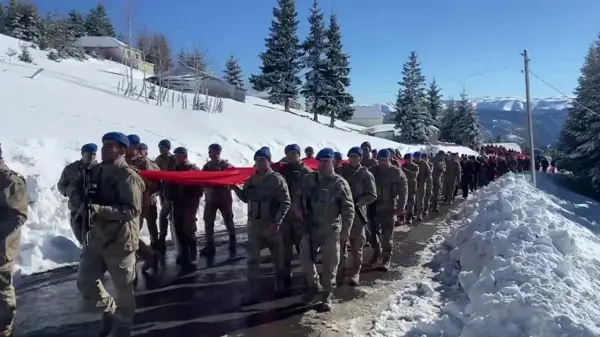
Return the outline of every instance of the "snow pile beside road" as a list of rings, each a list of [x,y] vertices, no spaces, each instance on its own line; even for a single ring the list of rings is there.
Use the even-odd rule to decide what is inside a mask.
[[[560,200],[530,186],[523,177],[510,174],[475,194],[475,198],[469,199],[445,236],[445,240],[432,261],[433,268],[437,271],[435,288],[436,294],[422,295],[416,303],[430,302],[432,307],[437,306],[438,317],[411,315],[394,315],[394,310],[388,309],[375,322],[373,336],[398,336],[400,332],[406,336],[483,337],[538,336],[543,337],[576,336],[583,337],[600,336],[600,305],[600,238],[588,228],[590,222],[565,210]],[[396,297],[407,296],[398,293]]]

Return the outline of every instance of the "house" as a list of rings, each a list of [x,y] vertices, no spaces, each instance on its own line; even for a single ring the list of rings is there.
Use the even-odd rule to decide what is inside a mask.
[[[85,36],[77,39],[73,44],[84,49],[87,53],[94,52],[109,60],[127,65],[139,70],[147,74],[154,74],[154,64],[144,61],[143,53],[139,50],[131,47],[124,43],[112,37],[106,36]]]
[[[394,124],[382,124],[366,128],[360,131],[360,133],[376,137],[394,141],[398,141],[401,134],[401,129],[396,128]],[[432,144],[438,144],[439,130],[436,126],[429,126],[428,129],[430,134],[429,141]]]
[[[366,127],[368,128],[373,126],[380,125],[384,124],[384,120],[385,116],[391,114],[392,110],[391,106],[387,104],[376,104],[372,105],[362,105],[354,106],[354,113],[352,117],[348,122],[349,123]]]
[[[227,83],[220,78],[212,74],[184,65],[179,65],[172,69],[146,79],[150,83],[158,84],[163,87],[174,90],[184,92],[188,92],[206,94],[210,96],[231,99],[241,102],[245,102],[246,93],[246,89],[233,86]]]

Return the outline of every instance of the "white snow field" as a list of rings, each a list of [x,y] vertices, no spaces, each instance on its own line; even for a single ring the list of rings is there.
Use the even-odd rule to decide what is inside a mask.
[[[560,189],[553,184],[548,176],[540,174],[538,179],[541,190],[533,188],[522,176],[510,174],[476,193],[453,216],[443,236],[437,239],[438,244],[422,262],[429,262],[430,279],[413,283],[394,295],[388,308],[375,319],[370,336],[501,337],[521,336],[550,337],[583,337],[600,336],[600,241],[598,236],[600,215],[599,203],[578,196],[576,200],[565,200],[542,191],[556,192]],[[560,192],[561,197],[572,194]]]
[[[10,63],[6,57],[0,61],[0,110],[2,118],[0,125],[0,138],[5,160],[10,167],[26,176],[30,195],[34,202],[30,209],[29,219],[23,230],[19,265],[23,274],[46,270],[78,261],[80,253],[70,230],[66,201],[57,191],[55,185],[65,164],[80,158],[80,146],[89,142],[99,143],[102,135],[110,131],[138,134],[149,146],[152,159],[158,154],[156,146],[162,138],[171,139],[173,147],[184,146],[190,150],[189,160],[200,165],[206,162],[208,145],[215,142],[223,146],[223,157],[237,166],[250,166],[254,152],[262,146],[270,146],[275,161],[284,156],[283,149],[287,144],[296,143],[303,147],[311,145],[317,149],[328,146],[344,152],[364,141],[370,141],[374,148],[392,147],[401,149],[403,153],[420,150],[425,146],[409,146],[324,126],[293,114],[280,111],[263,100],[264,107],[255,105],[259,100],[251,97],[246,104],[228,100],[223,101],[223,113],[209,113],[165,106],[159,108],[153,103],[131,99],[117,93],[117,84],[122,77],[123,66],[112,62],[92,60],[85,62],[66,60],[59,63],[48,60],[44,51],[31,50],[35,65],[21,63],[14,56]],[[19,41],[0,34],[0,56],[10,47],[18,51]],[[234,206],[237,225],[245,224],[246,206],[236,200]],[[465,153],[474,153],[469,148],[445,146],[441,149]],[[33,79],[27,78],[42,66],[43,72]],[[144,76],[136,71],[135,75],[139,80]]]

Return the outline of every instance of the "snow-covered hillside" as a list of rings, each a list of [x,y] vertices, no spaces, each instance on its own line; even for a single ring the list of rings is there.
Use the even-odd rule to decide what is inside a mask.
[[[318,148],[329,146],[344,152],[364,141],[370,141],[374,148],[392,147],[401,149],[403,153],[419,150],[423,146],[409,146],[324,126],[302,117],[275,109],[256,105],[258,99],[252,99],[246,104],[228,100],[223,100],[223,114],[173,108],[169,105],[159,107],[154,104],[125,97],[116,90],[117,83],[122,80],[123,66],[112,62],[92,60],[85,62],[68,60],[58,63],[46,59],[45,52],[31,50],[35,64],[24,64],[14,59],[9,64],[7,59],[0,62],[0,109],[2,116],[0,135],[5,160],[10,167],[26,176],[32,202],[28,222],[23,231],[19,264],[23,272],[28,273],[56,267],[62,264],[76,262],[79,257],[79,249],[74,243],[68,222],[66,201],[57,191],[55,185],[64,166],[79,157],[80,147],[86,142],[99,142],[104,133],[117,130],[127,134],[136,133],[149,145],[151,158],[157,155],[157,143],[164,138],[170,139],[174,146],[186,146],[190,151],[190,160],[201,165],[207,160],[207,146],[216,141],[224,147],[223,156],[237,166],[251,166],[254,151],[263,146],[270,146],[275,161],[282,157],[285,145],[292,143]],[[0,56],[10,47],[18,50],[18,40],[0,35]],[[237,224],[245,223],[246,208],[244,204],[236,200],[234,207]],[[465,153],[473,153],[469,149],[461,147],[446,147],[445,149]],[[42,73],[33,79],[27,78],[41,67],[45,69]],[[134,71],[134,76],[141,81],[143,74]]]
[[[600,314],[600,237],[598,203],[579,197],[575,200],[564,200],[534,188],[526,181],[526,177],[509,174],[486,188],[475,193],[453,218],[433,258],[425,259],[435,271],[434,280],[427,280],[410,286],[396,294],[385,311],[375,320],[373,336],[484,337],[529,336],[560,337],[565,336],[600,337],[600,327],[597,323]],[[541,189],[554,192],[559,189],[550,181],[549,175],[539,175],[538,179]],[[559,193],[560,197],[570,193]]]
[[[473,99],[478,108],[508,111],[526,111],[526,99],[523,97],[482,97]],[[535,112],[541,113],[545,110],[564,110],[571,106],[571,99],[562,97],[556,98],[536,98],[532,99],[531,109]]]

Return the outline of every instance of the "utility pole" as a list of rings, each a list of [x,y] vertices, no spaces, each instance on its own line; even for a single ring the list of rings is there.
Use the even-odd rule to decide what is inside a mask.
[[[129,96],[133,96],[133,86],[134,88],[133,81],[133,64],[134,60],[132,48],[132,42],[133,44],[132,35],[132,0],[128,0],[128,17],[129,39],[129,64],[130,66],[129,70],[130,84]]]
[[[529,59],[527,50],[525,49],[522,55],[524,59],[525,90],[526,92],[526,110],[528,121],[529,144],[530,148],[530,161],[532,176],[532,183],[535,188],[536,186],[535,158],[534,149],[534,145],[533,126],[531,108],[530,86],[529,75],[529,65],[530,59]]]

